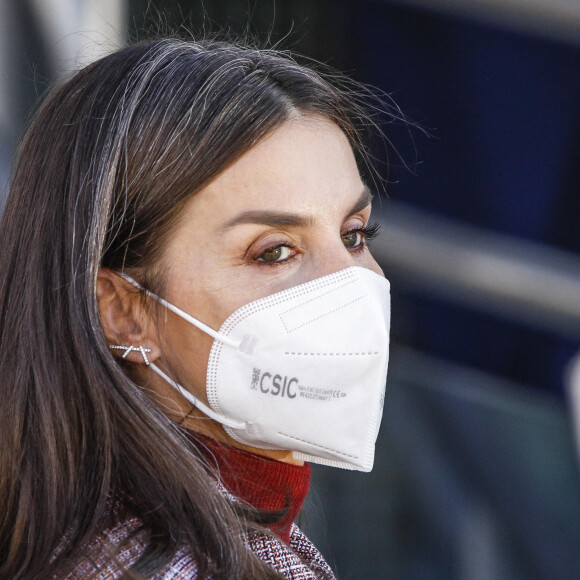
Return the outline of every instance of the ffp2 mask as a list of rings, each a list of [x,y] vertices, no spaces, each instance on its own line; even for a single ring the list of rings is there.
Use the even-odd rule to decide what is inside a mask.
[[[210,417],[222,423],[227,434],[240,443],[257,448],[291,450],[295,458],[338,467],[367,471],[372,469],[375,443],[382,413],[388,361],[390,315],[389,283],[385,278],[365,268],[351,267],[248,303],[231,314],[217,332],[163,299],[147,292],[165,306],[215,339],[208,360],[206,387],[211,410],[152,363],[152,368]]]

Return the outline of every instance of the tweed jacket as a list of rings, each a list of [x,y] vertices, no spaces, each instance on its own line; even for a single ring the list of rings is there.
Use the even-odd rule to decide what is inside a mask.
[[[293,524],[288,545],[276,538],[260,532],[254,532],[246,541],[246,545],[262,560],[268,563],[286,578],[294,580],[315,580],[321,578],[335,578],[333,573],[321,554],[295,524]],[[145,548],[145,541],[137,534],[119,554],[116,561],[111,561],[108,556],[109,551],[123,542],[127,536],[141,527],[140,520],[136,519],[129,519],[106,530],[90,543],[83,559],[76,562],[73,568],[54,578],[70,580],[84,580],[91,578],[102,580],[117,580],[123,576],[121,568],[129,566],[136,561]],[[154,580],[194,580],[198,578],[196,564],[189,550],[185,547],[177,552],[170,563],[160,572],[153,577]]]

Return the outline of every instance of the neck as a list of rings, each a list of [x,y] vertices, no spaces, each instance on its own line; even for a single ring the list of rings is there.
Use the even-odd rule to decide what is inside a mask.
[[[265,522],[281,539],[288,543],[292,524],[300,510],[308,492],[311,473],[309,464],[296,465],[254,453],[245,449],[237,448],[198,433],[190,432],[192,439],[214,468],[221,483],[235,497],[260,511],[260,520]]]

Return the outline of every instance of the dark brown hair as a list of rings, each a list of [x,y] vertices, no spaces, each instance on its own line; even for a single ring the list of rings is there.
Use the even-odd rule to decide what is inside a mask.
[[[142,283],[158,293],[161,276],[159,257],[185,202],[251,147],[296,112],[321,115],[332,120],[346,133],[364,175],[369,164],[362,137],[370,119],[348,81],[337,75],[325,76],[298,64],[287,54],[214,41],[190,42],[166,39],[132,45],[86,67],[50,95],[33,121],[21,147],[10,194],[0,226],[0,394],[3,408],[0,428],[0,578],[48,577],[101,531],[114,501],[120,501],[148,530],[147,550],[131,570],[132,577],[147,577],[164,567],[182,544],[189,545],[197,563],[199,576],[230,579],[279,577],[243,546],[240,533],[256,524],[218,493],[198,454],[179,426],[172,423],[132,382],[110,354],[99,321],[96,294],[98,268],[139,269]]]

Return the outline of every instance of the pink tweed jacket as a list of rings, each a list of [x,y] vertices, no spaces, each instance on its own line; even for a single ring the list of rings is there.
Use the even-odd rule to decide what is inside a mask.
[[[315,580],[321,578],[336,578],[321,554],[294,523],[291,532],[289,546],[276,538],[257,531],[246,540],[247,547],[261,559],[269,564],[286,578],[294,580]],[[57,578],[69,580],[85,580],[89,578],[101,580],[117,580],[123,576],[121,568],[129,566],[136,561],[143,551],[145,543],[137,534],[128,546],[118,556],[116,562],[111,562],[108,556],[109,549],[117,547],[131,533],[141,527],[138,519],[129,519],[105,531],[92,541],[80,562],[76,562],[73,569],[68,570]],[[152,578],[155,580],[197,580],[197,567],[190,551],[185,547],[177,552],[167,567]]]

